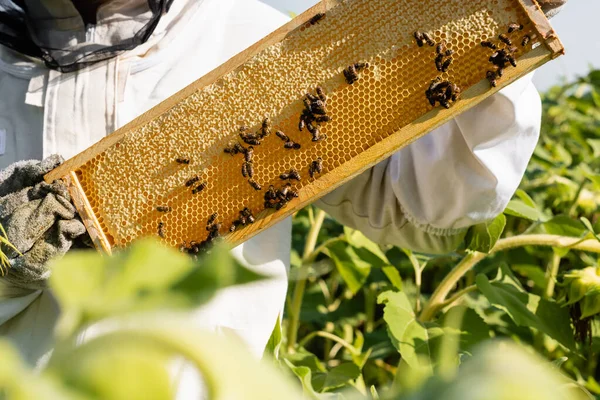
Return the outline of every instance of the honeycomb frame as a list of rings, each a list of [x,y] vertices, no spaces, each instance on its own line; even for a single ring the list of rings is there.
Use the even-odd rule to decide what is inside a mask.
[[[205,240],[207,234],[204,223],[211,214],[217,211],[225,240],[233,246],[245,241],[338,187],[408,144],[482,101],[510,83],[564,53],[563,47],[535,0],[451,0],[444,2],[433,0],[324,0],[222,65],[49,173],[45,178],[48,183],[60,178],[67,182],[75,204],[96,247],[108,254],[140,237],[156,235],[159,222],[164,224],[164,242],[175,247],[185,242]],[[239,172],[244,157],[224,155],[223,148],[237,139],[239,126],[246,125],[256,130],[267,115],[271,119],[274,131],[280,129],[303,147],[299,150],[285,150],[278,138],[272,135],[255,148],[254,162],[256,178],[263,187],[262,191],[253,190]],[[495,88],[485,79],[490,51],[481,46],[480,41],[495,38],[512,22],[524,25],[524,30],[516,35],[517,43],[525,33],[535,37],[527,47],[517,45],[517,67],[507,69]],[[323,87],[328,96],[327,108],[332,121],[321,126],[328,139],[313,144],[307,132],[299,132],[297,128],[305,94],[318,86]],[[263,193],[269,185],[282,186],[279,174],[292,168],[299,169],[303,180],[293,185],[300,195],[278,211],[263,209]],[[431,81],[438,76],[456,83],[463,89],[461,97],[450,109],[430,106],[424,94]],[[415,30],[430,32],[436,41],[444,40],[454,52],[452,65],[447,73],[439,73],[434,66],[435,49],[428,46],[418,47],[412,35]],[[250,207],[257,221],[230,234],[227,230],[244,207]],[[369,62],[369,67],[360,73],[358,81],[351,86],[344,81],[343,69],[356,62]],[[207,184],[207,189],[194,196],[183,184],[194,174]],[[307,166],[318,157],[324,157],[324,171],[313,179],[308,177]],[[190,165],[176,164],[176,157],[190,157]],[[156,206],[171,206],[171,213],[158,213]],[[318,13],[325,13],[325,18],[313,24],[310,20]]]

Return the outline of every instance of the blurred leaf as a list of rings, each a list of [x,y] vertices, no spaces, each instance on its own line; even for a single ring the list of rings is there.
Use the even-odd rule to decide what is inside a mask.
[[[215,249],[210,256],[204,259],[202,266],[196,264],[188,257],[172,249],[166,248],[150,238],[139,242],[113,257],[104,257],[94,252],[82,252],[69,254],[57,262],[52,268],[53,273],[50,278],[50,285],[61,307],[62,312],[58,324],[58,333],[63,337],[70,335],[83,324],[88,324],[103,318],[148,310],[194,307],[208,301],[218,288],[251,282],[261,278],[259,275],[236,264],[227,252]]]
[[[392,285],[398,290],[402,290],[402,279],[399,272],[395,267],[391,266],[387,267],[383,267],[382,270],[383,272],[389,280]]]
[[[326,377],[324,384],[322,388],[323,391],[329,391],[333,389],[339,388],[356,379],[360,376],[361,372],[358,366],[353,363],[343,363],[338,366],[330,370]]]
[[[526,205],[533,208],[537,208],[537,206],[535,202],[525,191],[521,189],[517,189],[515,193],[516,196]]]
[[[305,350],[302,350],[295,353],[289,354],[286,355],[286,359],[293,363],[296,366],[304,366],[308,368],[314,372],[326,372],[327,370],[318,358],[313,354]]]
[[[395,340],[397,348],[401,355],[403,360],[412,368],[421,370],[424,369],[432,373],[431,360],[431,353],[429,347],[429,334],[426,328],[417,320],[413,310],[407,297],[403,292],[396,292],[388,291],[381,294],[378,298],[378,304],[385,304],[384,311],[384,319],[388,326],[388,332]]]
[[[361,259],[358,255],[353,247],[343,242],[335,242],[327,250],[329,256],[334,262],[335,266],[351,292],[355,295],[365,283],[371,271],[371,264]]]
[[[311,370],[307,367],[302,366],[300,367],[295,366],[285,359],[284,361],[290,369],[299,379],[302,385],[304,392],[305,396],[311,399],[318,400],[342,400],[343,396],[340,394],[321,394],[316,392],[313,387],[312,382],[312,375]]]
[[[473,226],[468,230],[465,241],[469,250],[487,253],[493,248],[495,244],[502,234],[503,231],[506,224],[506,217],[502,214],[500,214],[492,221]]]
[[[511,200],[504,211],[505,214],[538,222],[539,221],[545,221],[549,219],[543,213],[533,206],[521,200]]]
[[[446,320],[451,310],[459,310],[463,313],[460,340],[460,349],[464,351],[470,351],[477,345],[490,338],[490,328],[474,310],[465,306],[459,305],[461,306],[456,306],[447,311],[444,315],[444,319],[442,323],[445,327],[446,323]]]
[[[581,222],[585,227],[591,234],[595,238],[600,241],[600,235],[596,234],[595,230],[591,223],[587,218],[583,217],[581,217],[580,220]]]
[[[586,139],[587,143],[589,144],[592,149],[593,153],[593,157],[597,158],[600,157],[600,139]]]
[[[280,358],[279,357],[279,351],[282,341],[282,334],[281,319],[279,315],[271,335],[267,344],[264,351],[263,358],[264,358],[268,355],[276,359]]]
[[[544,228],[547,233],[557,235],[563,236],[578,237],[582,237],[586,234],[586,230],[584,225],[580,221],[576,220],[564,215],[559,215],[544,223]]]
[[[370,262],[373,267],[383,267],[391,264],[387,257],[377,244],[368,239],[364,234],[359,231],[344,227],[345,235],[349,244],[355,248],[355,252],[365,261]]]
[[[566,309],[559,306],[554,302],[542,299],[540,297],[520,291],[516,287],[504,283],[496,282],[490,283],[487,277],[480,273],[476,278],[476,284],[480,290],[490,302],[493,305],[505,311],[518,326],[532,327],[548,335],[558,341],[566,347],[570,349],[575,349],[575,344],[572,332],[570,329],[569,317]],[[567,323],[562,326],[558,326],[551,320],[562,320]],[[541,317],[533,313],[529,307],[533,308]],[[549,313],[555,316],[548,320]]]

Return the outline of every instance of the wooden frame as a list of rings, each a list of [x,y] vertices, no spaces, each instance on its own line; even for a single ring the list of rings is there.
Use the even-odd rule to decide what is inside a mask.
[[[501,84],[497,87],[490,89],[488,81],[484,80],[464,91],[461,100],[450,110],[437,108],[427,113],[392,135],[359,154],[344,165],[344,172],[327,174],[304,187],[298,199],[294,200],[289,207],[275,214],[264,212],[257,216],[257,221],[252,227],[228,236],[228,242],[232,245],[236,245],[252,237],[334,189],[381,161],[408,144],[472,107],[510,83],[564,53],[563,47],[535,0],[518,0],[533,22],[544,44],[528,52],[519,59],[519,68],[507,70]],[[231,71],[236,69],[262,51],[286,38],[289,33],[306,24],[316,13],[325,12],[342,2],[337,0],[325,0],[318,4],[198,80],[124,126],[78,155],[70,159],[45,176],[47,183],[61,178],[67,181],[75,204],[96,247],[103,252],[111,253],[111,245],[95,215],[75,172],[79,168],[94,157],[117,143],[131,131],[152,121],[200,89],[215,82]]]

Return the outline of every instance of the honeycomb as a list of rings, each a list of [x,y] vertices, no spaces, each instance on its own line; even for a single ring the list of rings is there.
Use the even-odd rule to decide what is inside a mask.
[[[71,175],[82,214],[89,216],[86,224],[106,250],[125,246],[137,238],[158,235],[158,225],[162,223],[163,241],[172,246],[207,238],[206,220],[217,211],[222,233],[231,244],[240,243],[326,193],[416,138],[498,90],[502,86],[556,56],[562,48],[548,46],[548,40],[555,37],[539,27],[539,21],[546,23],[542,13],[531,0],[402,0],[394,1],[354,0],[338,1],[326,0],[280,29],[255,48],[248,50],[224,66],[230,69],[199,81],[49,174],[47,180]],[[240,174],[244,155],[229,156],[222,149],[238,140],[238,128],[244,124],[256,132],[266,116],[272,121],[272,131],[281,130],[302,147],[298,150],[284,150],[282,141],[272,134],[254,149],[254,178],[263,188],[255,191]],[[523,24],[524,29],[511,35],[515,42],[519,67],[509,69],[493,90],[485,79],[492,51],[481,46],[481,40],[494,40],[507,29],[509,23]],[[320,126],[327,139],[314,143],[309,132],[299,132],[298,124],[306,92],[313,93],[319,84],[327,95],[327,112],[332,121]],[[300,171],[302,181],[292,183],[300,195],[279,211],[264,209],[264,192],[271,185],[282,187],[279,175],[292,167]],[[463,89],[462,98],[449,110],[431,106],[423,94],[436,76],[457,84]],[[435,47],[418,47],[413,37],[414,30],[428,32],[436,42],[444,41],[454,51],[452,64],[447,72],[439,73],[435,65]],[[230,234],[228,228],[246,206],[255,214],[256,222]],[[360,72],[358,81],[349,86],[344,79],[343,70],[356,62],[369,62],[369,67]],[[197,175],[208,187],[195,195],[184,182]],[[319,157],[323,159],[323,171],[312,179],[307,172],[311,162]],[[535,37],[527,47],[519,45],[525,33]],[[318,12],[326,12],[325,18],[313,24],[309,20]],[[178,164],[177,157],[190,158],[190,164]],[[171,211],[164,213],[156,211],[158,206],[169,207]]]

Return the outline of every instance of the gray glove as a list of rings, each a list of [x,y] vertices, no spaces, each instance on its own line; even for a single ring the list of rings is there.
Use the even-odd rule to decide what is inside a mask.
[[[548,18],[552,18],[553,17],[560,12],[561,8],[566,4],[567,0],[538,0],[539,3],[542,9]]]
[[[76,209],[71,203],[69,194],[65,185],[59,181],[49,184],[43,182],[43,175],[62,163],[63,159],[59,156],[53,155],[42,161],[23,161],[15,163],[0,172],[0,223],[5,228],[9,240],[19,251],[22,255],[9,248],[2,249],[9,258],[10,266],[7,275],[2,278],[12,286],[29,289],[40,289],[45,287],[49,273],[47,266],[49,260],[61,256],[71,248],[74,240],[86,233],[84,225],[76,216]]]

